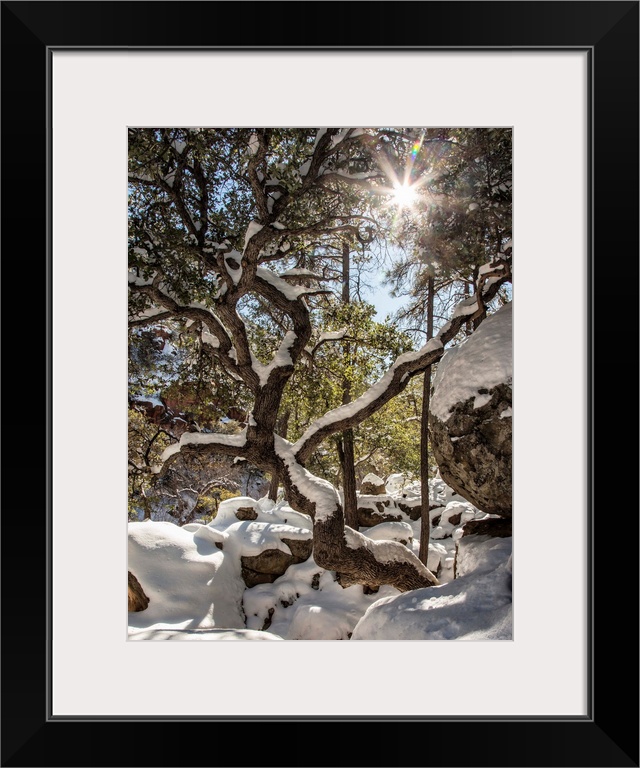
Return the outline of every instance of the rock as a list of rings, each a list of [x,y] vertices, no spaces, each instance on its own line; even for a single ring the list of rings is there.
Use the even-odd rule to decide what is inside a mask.
[[[485,535],[495,537],[503,538],[512,536],[512,520],[508,518],[493,517],[480,520],[472,520],[466,523],[463,528],[463,537],[473,535]]]
[[[245,583],[248,588],[264,583],[271,583],[284,574],[290,565],[297,564],[305,561],[311,556],[313,545],[313,539],[290,539],[283,537],[281,541],[289,547],[291,553],[278,549],[267,549],[255,556],[241,556],[241,574]]]
[[[373,473],[369,473],[364,478],[361,485],[360,492],[363,495],[385,495],[387,492],[385,484],[383,480]]]
[[[419,520],[421,516],[421,498],[416,498],[408,499],[400,498],[395,500],[397,505],[411,520]]]
[[[311,556],[313,547],[313,538],[301,539],[291,539],[283,537],[282,542],[286,544],[290,549],[292,554],[294,563],[298,563],[303,562]]]
[[[407,476],[402,473],[396,473],[388,476],[385,484],[387,493],[392,494],[400,494],[407,482]]]
[[[272,574],[260,573],[247,568],[243,565],[241,568],[241,576],[247,588],[251,588],[260,584],[268,583],[272,583],[279,577],[278,574]]]
[[[241,556],[242,567],[262,574],[272,575],[276,578],[284,573],[288,567],[294,560],[293,555],[278,549],[268,549],[255,556]]]
[[[238,520],[256,520],[258,517],[258,511],[253,507],[240,507],[235,510],[235,515]]]
[[[149,604],[149,599],[145,593],[136,577],[128,570],[128,612],[137,612],[145,610]]]
[[[395,508],[395,512],[386,510],[383,504],[377,511],[368,506],[364,507],[359,506],[357,510],[359,526],[369,528],[385,522],[397,522],[402,520],[402,514]]]
[[[405,522],[385,522],[368,529],[361,531],[364,535],[373,540],[388,540],[397,541],[405,545],[409,545],[413,539],[413,530],[410,524]]]
[[[483,512],[510,518],[512,514],[512,382],[511,303],[486,319],[468,339],[458,346],[446,352],[439,365],[435,380],[429,421],[431,442],[441,477],[449,486]]]

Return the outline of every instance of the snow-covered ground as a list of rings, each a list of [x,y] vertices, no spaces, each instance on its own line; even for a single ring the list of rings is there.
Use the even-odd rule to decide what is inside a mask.
[[[181,528],[169,522],[129,522],[129,570],[135,575],[150,601],[145,611],[129,612],[129,637],[133,640],[376,640],[511,639],[511,538],[493,538],[478,535],[462,537],[465,522],[486,517],[437,477],[429,485],[432,522],[429,565],[442,585],[403,593],[387,585],[368,595],[359,584],[344,588],[336,581],[336,574],[317,566],[309,554],[312,535],[312,520],[282,502],[276,505],[267,499],[233,498],[221,503],[217,517],[207,525],[192,523]],[[420,522],[409,515],[420,503],[419,486],[406,484],[401,474],[387,477],[385,495],[360,497],[363,507],[384,499],[385,513],[401,519],[359,529],[374,540],[397,540],[419,553]],[[247,589],[245,580],[249,572],[254,581],[265,581]]]

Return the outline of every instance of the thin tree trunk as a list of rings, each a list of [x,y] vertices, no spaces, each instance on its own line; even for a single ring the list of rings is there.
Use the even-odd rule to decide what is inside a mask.
[[[346,525],[357,530],[358,524],[354,443],[353,430],[349,429],[342,433],[341,449],[339,453],[341,463],[344,500],[344,515]],[[344,241],[342,248],[342,304],[350,304],[350,248],[348,242]],[[351,383],[345,376],[343,383],[342,405],[348,404],[351,400]],[[345,360],[349,360],[351,353],[350,342],[345,342],[343,349]]]
[[[473,330],[473,325],[471,321],[467,321],[465,325],[465,335],[470,336]],[[463,287],[463,292],[466,299],[470,294],[470,287],[469,282],[465,279]]]
[[[486,310],[485,308],[481,315],[473,320],[473,330],[476,330],[480,324],[486,317]],[[479,274],[479,266],[475,266],[473,273],[473,280],[474,294],[476,293]]]
[[[276,503],[277,500],[279,485],[281,481],[280,473],[276,470],[274,470],[271,476],[271,480],[268,494],[268,498]],[[288,425],[291,413],[290,410],[286,410],[279,420],[277,431],[279,435],[286,439],[288,430]]]
[[[433,367],[429,366],[425,370],[423,381],[423,392],[421,422],[420,474],[421,484],[421,527],[419,553],[419,559],[427,566],[430,536],[429,483],[429,445],[428,424],[430,405],[431,373]],[[430,276],[428,281],[427,310],[427,341],[433,337],[434,291],[434,277]]]
[[[279,472],[275,471],[272,473],[268,496],[269,499],[275,502],[277,501],[278,490],[280,482]]]

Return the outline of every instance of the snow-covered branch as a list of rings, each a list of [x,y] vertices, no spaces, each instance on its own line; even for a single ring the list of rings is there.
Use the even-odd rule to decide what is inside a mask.
[[[410,379],[438,361],[444,353],[446,344],[452,340],[466,323],[482,316],[485,310],[485,304],[493,298],[502,284],[511,278],[510,259],[506,257],[490,264],[479,279],[478,294],[462,301],[455,310],[452,319],[441,328],[439,332],[418,351],[405,353],[399,356],[389,370],[361,396],[349,403],[333,409],[312,424],[293,446],[296,458],[302,463],[306,462],[322,441],[331,435],[354,427],[376,412],[406,387]]]
[[[196,453],[200,455],[206,452],[214,454],[223,454],[236,457],[246,457],[246,429],[239,434],[233,435],[214,433],[197,433],[185,432],[178,442],[166,448],[161,456],[162,468],[157,467],[156,472],[164,471],[179,455],[191,454]]]

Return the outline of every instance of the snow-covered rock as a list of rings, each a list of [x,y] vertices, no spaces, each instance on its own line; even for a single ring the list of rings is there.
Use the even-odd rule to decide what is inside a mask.
[[[364,477],[361,485],[360,492],[363,495],[383,495],[387,493],[387,491],[384,480],[371,472]]]
[[[512,311],[509,303],[484,320],[477,330],[461,344],[447,351],[438,366],[431,403],[430,422],[431,441],[441,476],[450,487],[485,513],[511,517],[512,511]]]
[[[391,540],[398,541],[404,544],[411,544],[413,537],[413,530],[410,524],[403,522],[384,522],[370,528],[359,531],[369,538],[375,540]]]
[[[511,539],[496,539],[488,537],[469,537],[477,540],[464,545],[459,566],[461,573],[459,577],[441,586],[410,591],[397,596],[380,599],[370,606],[353,631],[351,640],[512,640],[512,598]]]
[[[244,594],[244,606],[247,627],[251,629],[263,629],[289,640],[348,640],[359,619],[370,605],[381,597],[400,594],[392,587],[381,587],[377,594],[365,594],[360,584],[344,588],[337,582],[335,574],[320,567],[311,558],[302,564],[291,566],[286,573],[272,584],[262,584],[246,590]]]
[[[388,476],[385,485],[387,494],[393,495],[400,494],[405,486],[408,477],[402,473],[396,473]]]
[[[360,527],[372,527],[384,522],[395,522],[403,520],[403,513],[396,504],[394,499],[386,494],[363,494],[359,493],[357,497],[357,505],[358,523]]]
[[[128,568],[136,577],[149,600],[148,607],[142,611],[129,614],[129,626],[139,628],[189,626],[209,627],[243,627],[242,600],[244,585],[240,577],[240,560],[220,550],[213,539],[208,539],[167,522],[146,521],[129,523]]]

